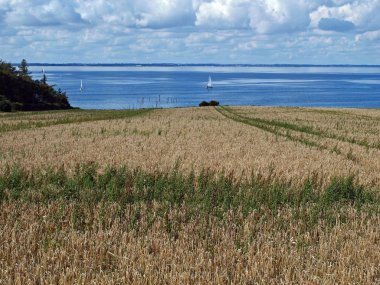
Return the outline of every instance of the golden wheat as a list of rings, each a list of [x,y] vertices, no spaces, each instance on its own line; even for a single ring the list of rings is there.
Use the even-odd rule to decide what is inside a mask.
[[[304,206],[284,206],[275,210],[262,207],[247,214],[240,209],[226,211],[219,217],[198,212],[188,215],[192,210],[186,204],[175,207],[164,202],[140,203],[130,204],[121,209],[119,203],[84,204],[70,200],[56,200],[44,203],[22,201],[9,198],[0,204],[0,284],[380,284],[380,216],[378,208],[358,210],[354,205],[332,206],[322,219],[318,214],[328,210]],[[201,172],[204,168],[216,173],[223,171],[237,178],[250,178],[253,173],[302,188],[306,180],[312,177],[323,190],[335,176],[356,175],[358,182],[377,192],[380,185],[380,150],[373,145],[380,140],[380,110],[236,107],[231,109],[234,113],[252,119],[275,120],[312,128],[319,132],[309,133],[277,126],[270,131],[228,118],[213,108],[191,108],[154,110],[144,115],[122,119],[59,124],[59,120],[80,115],[75,112],[24,113],[8,115],[0,114],[0,126],[25,124],[24,129],[0,132],[0,172],[5,174],[9,166],[17,165],[33,174],[35,170],[62,167],[70,175],[79,163],[92,162],[98,163],[100,171],[110,165],[125,165],[132,169],[141,168],[149,172],[172,170],[176,164],[182,173]],[[44,127],[34,124],[41,121],[51,124]],[[317,217],[312,227],[308,224],[313,217]],[[357,142],[368,141],[369,147]]]
[[[378,149],[369,148],[335,139],[319,137],[290,130],[281,132],[297,137],[308,138],[323,146],[323,149],[305,145],[296,141],[227,119],[213,109],[181,109],[157,110],[144,116],[117,120],[86,122],[60,125],[9,132],[0,134],[2,142],[0,146],[0,169],[15,163],[30,169],[47,165],[58,167],[62,165],[70,171],[77,163],[92,161],[101,165],[124,164],[132,168],[141,167],[148,170],[168,170],[178,163],[182,171],[188,172],[192,170],[209,169],[216,171],[234,172],[236,176],[249,175],[253,172],[265,175],[271,173],[280,179],[300,184],[309,176],[320,176],[327,184],[333,176],[357,175],[361,183],[368,185],[377,185],[380,178],[380,160],[376,159],[380,153]],[[252,113],[274,113],[275,108],[252,108]],[[319,125],[329,124],[329,117],[326,117]],[[355,136],[348,125],[347,127],[348,136]],[[378,125],[378,121],[369,121],[374,125]]]
[[[291,211],[286,209],[280,212],[283,223],[291,226],[281,227],[275,219],[262,217],[254,213],[245,218],[239,218],[239,213],[226,213],[224,224],[214,218],[198,218],[178,228],[174,237],[166,231],[164,218],[157,217],[154,226],[145,232],[141,232],[137,229],[127,231],[125,224],[132,219],[127,210],[123,220],[114,220],[112,215],[113,207],[108,205],[106,217],[100,215],[101,209],[92,209],[94,221],[90,228],[83,231],[75,229],[71,217],[75,208],[73,204],[66,205],[63,211],[58,211],[62,206],[61,202],[45,206],[25,204],[12,205],[6,204],[2,206],[0,239],[0,284],[143,284],[235,284],[239,283],[266,284],[372,284],[380,282],[380,245],[379,216],[358,215],[353,209],[349,210],[348,222],[329,228],[323,221],[311,232],[304,232],[301,225],[293,221]],[[148,223],[146,208],[142,208],[139,228],[143,229]],[[168,211],[168,219],[174,220],[183,215],[184,209]],[[240,226],[236,225],[236,219],[241,219]],[[60,212],[60,216],[57,223],[56,214]],[[237,241],[242,247],[236,247]],[[109,226],[104,228],[105,222]]]

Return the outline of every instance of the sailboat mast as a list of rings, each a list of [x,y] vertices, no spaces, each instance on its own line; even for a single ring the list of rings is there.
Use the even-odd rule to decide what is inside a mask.
[[[213,88],[212,83],[211,77],[209,74],[209,79],[207,84],[207,88]]]

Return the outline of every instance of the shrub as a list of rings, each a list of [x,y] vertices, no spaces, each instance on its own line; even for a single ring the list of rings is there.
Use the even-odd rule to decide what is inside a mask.
[[[11,108],[13,112],[18,111],[22,111],[23,109],[23,104],[18,102],[13,102],[12,104],[11,102],[11,107],[13,108]]]
[[[200,107],[209,106],[219,106],[219,102],[214,100],[209,101],[211,102],[203,101],[199,104]]]
[[[5,97],[0,95],[0,111],[5,112],[11,112],[12,110],[12,105],[10,101],[5,98]]]

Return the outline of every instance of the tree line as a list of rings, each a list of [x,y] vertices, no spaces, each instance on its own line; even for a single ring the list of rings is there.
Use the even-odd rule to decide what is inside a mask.
[[[0,111],[8,112],[15,111],[51,110],[64,109],[68,109],[72,108],[69,103],[65,92],[62,92],[60,89],[56,90],[53,85],[48,85],[46,75],[44,72],[40,80],[33,80],[29,70],[27,61],[23,59],[17,68],[10,63],[7,62],[0,59]]]

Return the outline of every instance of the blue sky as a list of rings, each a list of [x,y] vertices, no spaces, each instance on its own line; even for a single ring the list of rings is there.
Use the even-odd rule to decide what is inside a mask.
[[[262,64],[287,63],[294,64],[380,64],[380,0],[363,0],[359,1],[341,0],[150,0],[28,0],[0,0],[0,58],[17,63],[24,57],[30,62],[65,63],[72,62],[95,63],[131,62],[152,63],[162,62],[179,63],[239,63]]]

